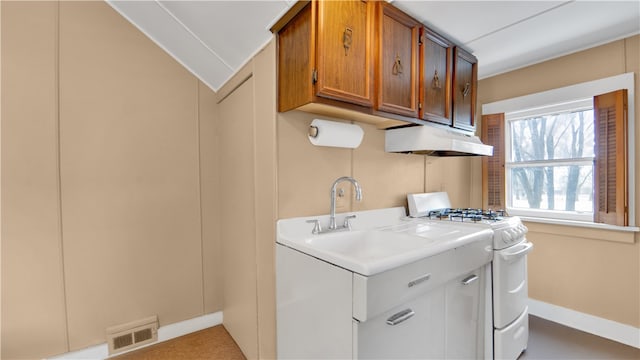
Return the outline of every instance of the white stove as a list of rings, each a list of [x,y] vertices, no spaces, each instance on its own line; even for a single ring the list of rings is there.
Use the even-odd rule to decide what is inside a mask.
[[[487,210],[471,208],[452,208],[447,192],[434,192],[429,193],[408,194],[409,216],[415,218],[419,218],[427,220],[434,220],[469,223],[487,226],[491,228],[494,232],[494,250],[500,250],[514,245],[522,241],[528,230],[521,222],[520,218],[508,216],[504,210]]]
[[[505,211],[452,208],[447,192],[435,192],[432,193],[408,194],[409,216],[429,222],[437,221],[450,222],[454,225],[465,224],[470,226],[489,227],[493,232],[493,246],[494,252],[492,266],[492,273],[493,333],[493,358],[498,359],[517,359],[521,352],[526,350],[528,339],[528,311],[527,302],[528,298],[526,254],[532,250],[533,244],[527,241],[526,236],[528,229],[524,226],[519,218],[508,216]]]

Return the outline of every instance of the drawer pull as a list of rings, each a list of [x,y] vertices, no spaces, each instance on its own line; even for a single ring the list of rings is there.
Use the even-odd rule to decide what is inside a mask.
[[[408,287],[410,288],[414,286],[426,281],[430,279],[431,275],[430,273],[421,276],[413,280],[408,283]]]
[[[478,276],[474,274],[472,275],[471,275],[462,280],[462,284],[464,285],[468,285],[472,283],[478,279]]]
[[[386,322],[389,325],[393,326],[403,322],[407,320],[415,315],[414,311],[410,309],[406,309],[402,311],[395,314],[387,319]]]

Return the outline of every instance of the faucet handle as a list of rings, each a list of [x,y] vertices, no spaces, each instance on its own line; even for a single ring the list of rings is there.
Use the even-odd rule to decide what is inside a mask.
[[[314,223],[314,228],[313,226],[312,234],[318,234],[322,232],[322,229],[319,220],[315,219],[311,219],[313,220],[306,220],[307,223]]]
[[[347,229],[351,230],[351,226],[350,219],[352,219],[356,218],[356,215],[349,215],[344,218],[344,222],[343,227]]]

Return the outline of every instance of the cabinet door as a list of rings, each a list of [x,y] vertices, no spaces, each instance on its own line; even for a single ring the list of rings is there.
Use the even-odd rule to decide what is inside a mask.
[[[482,358],[483,354],[483,346],[484,338],[482,329],[483,327],[483,317],[480,316],[483,310],[482,291],[484,287],[485,276],[484,267],[473,272],[460,277],[453,280],[446,285],[446,358],[462,358],[467,359]]]
[[[378,40],[376,69],[377,81],[377,98],[376,109],[379,110],[416,118],[418,114],[418,47],[419,23],[394,7],[385,2],[380,2],[378,12],[378,25],[377,40]]]
[[[375,3],[362,1],[317,1],[318,16],[317,29],[317,47],[316,51],[317,69],[316,95],[329,98],[366,106],[372,106],[372,53],[373,23]]]
[[[428,29],[423,28],[421,37],[422,47],[421,55],[422,59],[421,64],[421,73],[420,77],[421,81],[421,113],[420,117],[425,120],[450,125],[452,124],[451,109],[452,48],[452,44],[445,39]]]
[[[357,343],[353,358],[364,359],[445,359],[445,335],[443,331],[445,327],[445,287],[441,286],[431,291],[375,317],[363,322],[354,324],[354,338]],[[410,311],[414,314],[409,316],[406,311]]]
[[[452,96],[453,94],[453,126],[457,128],[468,130],[475,130],[475,114],[476,94],[477,72],[477,61],[475,57],[457,46],[454,50],[454,64],[453,87]]]
[[[278,61],[277,65],[278,85],[278,111],[286,111],[294,109],[299,106],[313,101],[314,95],[312,83],[313,79],[313,70],[312,51],[313,47],[312,36],[312,16],[311,5],[307,4],[287,25],[278,32]]]
[[[278,359],[349,359],[353,351],[351,307],[352,303],[352,276],[351,272],[282,245],[276,243],[276,308],[277,354]]]

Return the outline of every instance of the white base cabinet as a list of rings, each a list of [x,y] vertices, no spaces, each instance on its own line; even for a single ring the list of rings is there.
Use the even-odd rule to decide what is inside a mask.
[[[445,322],[446,314],[442,310],[446,306],[444,285],[410,301],[364,322],[354,320],[355,358],[366,359],[445,359]],[[387,320],[407,310],[412,311],[415,315],[396,325],[387,324]]]
[[[276,248],[277,316],[277,354],[280,359],[406,359],[484,358],[490,353],[492,332],[489,263],[493,257],[485,242],[475,242],[387,271],[367,277],[336,266],[280,244]]]
[[[279,359],[351,359],[353,351],[352,330],[352,272],[335,266],[282,245],[277,245],[276,250],[277,287],[276,291],[277,305],[277,353]]]

